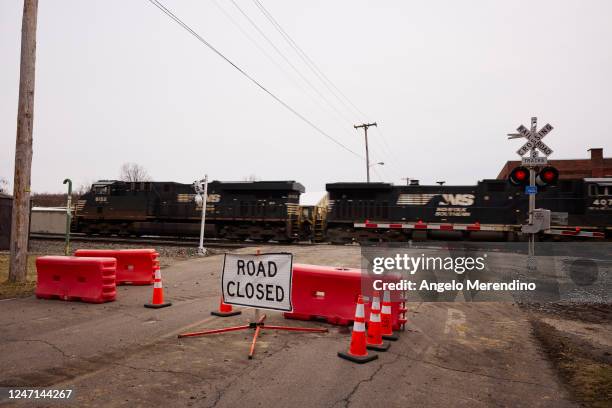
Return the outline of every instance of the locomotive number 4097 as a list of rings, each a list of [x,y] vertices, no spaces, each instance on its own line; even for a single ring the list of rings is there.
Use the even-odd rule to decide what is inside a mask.
[[[592,205],[599,206],[612,206],[612,198],[606,199],[607,198],[603,198],[601,199],[595,199],[592,204]]]

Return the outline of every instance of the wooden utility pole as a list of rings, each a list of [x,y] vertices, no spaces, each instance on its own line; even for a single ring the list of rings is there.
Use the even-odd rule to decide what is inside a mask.
[[[22,26],[20,76],[15,159],[14,182],[14,197],[12,215],[9,276],[9,282],[25,282],[27,273],[27,256],[28,246],[31,172],[32,154],[32,139],[34,104],[36,44],[36,35],[38,0],[24,0]]]
[[[367,131],[370,126],[377,126],[376,122],[373,122],[368,124],[364,123],[360,125],[354,125],[354,129],[362,128],[364,129],[365,135],[365,139],[366,159],[366,163],[367,181],[369,184],[370,180],[370,174],[369,155],[368,140]]]

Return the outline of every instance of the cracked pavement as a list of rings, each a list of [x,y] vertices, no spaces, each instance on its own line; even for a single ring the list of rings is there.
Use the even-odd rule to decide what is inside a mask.
[[[217,307],[222,256],[218,256],[182,261],[162,270],[166,298],[174,303],[172,307],[156,310],[143,308],[151,294],[151,286],[119,286],[117,301],[100,305],[37,299],[33,297],[2,302],[0,313],[0,345],[3,351],[0,363],[0,386],[74,388],[74,398],[60,405],[85,407],[94,406],[121,407],[146,406],[210,407],[303,406],[332,407],[422,407],[453,406],[486,407],[492,406],[565,407],[573,406],[548,362],[540,351],[524,314],[516,307],[507,303],[432,303],[410,304],[409,327],[386,353],[379,353],[379,359],[364,365],[356,365],[337,357],[336,352],[348,348],[349,335],[346,329],[320,323],[284,320],[280,314],[267,312],[269,324],[329,327],[331,332],[322,334],[263,331],[258,341],[254,360],[247,360],[252,330],[202,337],[177,339],[177,333],[245,324],[253,314],[248,309],[240,316],[223,319],[208,315]],[[348,246],[277,247],[273,251],[286,250],[294,253],[296,262],[359,268],[359,248]],[[17,406],[42,406],[26,401]],[[460,324],[448,319],[461,316]],[[239,250],[254,253],[254,248]]]

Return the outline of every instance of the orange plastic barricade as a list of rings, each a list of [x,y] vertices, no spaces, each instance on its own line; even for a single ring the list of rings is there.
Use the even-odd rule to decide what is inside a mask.
[[[349,325],[353,323],[356,303],[359,295],[371,296],[371,293],[362,293],[362,278],[367,279],[360,269],[340,268],[325,266],[302,264],[293,264],[292,295],[293,311],[284,313],[284,317],[292,319],[305,320],[322,320],[332,324],[343,325]],[[399,315],[399,302],[391,302],[391,313],[394,330],[399,330],[400,326]],[[368,301],[366,307],[366,316],[370,313],[370,306]],[[372,292],[371,285],[364,285],[364,287],[369,286]]]
[[[115,272],[117,261],[113,258],[87,258],[64,256],[44,256],[36,258],[37,278],[37,284],[35,293],[38,298],[70,300],[78,300],[90,303],[100,303],[114,301],[116,297]]]
[[[147,285],[152,284],[154,280],[155,270],[159,269],[158,253],[153,249],[134,249],[112,250],[100,250],[80,249],[75,252],[75,256],[80,257],[111,257],[117,259],[116,280],[117,284]]]

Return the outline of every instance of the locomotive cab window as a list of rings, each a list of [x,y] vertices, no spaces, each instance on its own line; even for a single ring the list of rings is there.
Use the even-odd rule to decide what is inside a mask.
[[[608,187],[594,184],[589,185],[589,195],[592,196],[605,196],[609,195]]]
[[[97,195],[108,195],[109,191],[108,186],[98,186],[94,188],[96,196]]]

